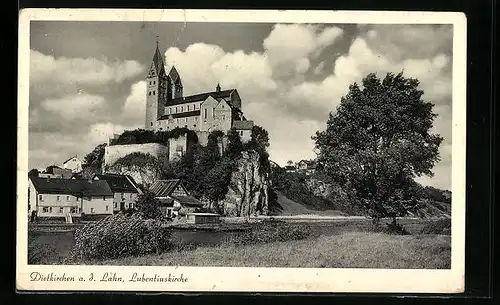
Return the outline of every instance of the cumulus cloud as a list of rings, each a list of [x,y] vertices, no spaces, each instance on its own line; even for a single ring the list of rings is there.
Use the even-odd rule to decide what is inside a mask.
[[[105,99],[101,96],[97,95],[85,94],[75,94],[75,95],[60,97],[62,98],[47,99],[41,102],[41,106],[46,110],[50,111],[59,115],[67,119],[73,119],[77,118],[81,116],[90,116],[96,111],[104,105]]]
[[[288,161],[314,157],[312,135],[317,131],[325,128],[329,112],[334,110],[352,82],[359,82],[367,73],[376,72],[381,78],[388,72],[399,72],[403,70],[405,76],[418,78],[425,93],[424,98],[436,104],[435,110],[439,115],[433,129],[445,137],[445,143],[441,150],[442,160],[435,169],[435,178],[423,177],[422,182],[446,188],[450,188],[451,140],[451,32],[447,26],[439,27],[421,25],[409,26],[361,26],[357,37],[352,37],[346,52],[334,57],[326,51],[342,42],[343,30],[332,26],[323,27],[303,24],[278,24],[262,42],[263,52],[226,51],[220,46],[203,43],[193,43],[184,50],[174,47],[168,48],[165,53],[167,69],[175,65],[183,81],[185,95],[215,90],[216,83],[220,83],[222,89],[237,88],[243,100],[242,108],[247,118],[267,129],[271,138],[270,154],[272,159],[282,165]],[[144,117],[146,84],[143,80],[132,84],[121,99],[121,106],[110,111],[114,115],[105,121],[102,117],[88,122],[77,138],[79,142],[85,141],[88,146],[86,152],[115,133],[142,126]],[[81,72],[84,76],[77,81],[93,84],[93,77],[115,82],[133,77],[140,70],[125,65],[111,64],[104,60],[99,63],[83,59],[74,65],[68,63],[68,59],[49,59],[39,65],[37,74],[32,77],[38,81],[48,79],[41,76],[58,71],[61,66],[74,70],[67,76],[74,81]],[[75,117],[80,104],[81,113],[103,108],[104,101],[95,96],[94,103],[84,103],[76,95],[66,94],[66,98],[45,99],[42,108],[32,114],[33,121],[44,119],[44,111],[57,113],[62,117]],[[57,156],[63,148],[56,144],[48,148]],[[52,140],[64,141],[76,146],[74,137],[70,139],[63,137]],[[40,154],[32,159],[49,158],[50,154]],[[73,110],[59,109],[71,102]],[[52,60],[59,68],[55,69],[49,64]],[[95,68],[84,69],[84,62]],[[34,136],[43,139],[42,131]],[[32,63],[40,54],[32,55]],[[35,143],[33,151],[41,148]],[[69,81],[61,80],[63,86]]]
[[[146,81],[139,81],[139,82],[132,84],[129,94],[125,100],[124,108],[123,109],[123,113],[124,119],[139,123],[139,122],[143,122],[145,110],[146,102],[146,85],[147,87]]]
[[[105,58],[100,59],[94,58],[84,58],[56,57],[44,54],[35,50],[30,50],[30,90],[51,91],[58,88],[56,87],[89,85],[98,86],[106,85],[110,83],[120,83],[128,79],[135,77],[144,71],[144,66],[138,62],[133,60],[119,61],[110,61]]]

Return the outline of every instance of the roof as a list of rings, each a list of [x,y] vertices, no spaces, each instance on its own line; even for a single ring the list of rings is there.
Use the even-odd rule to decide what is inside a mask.
[[[208,92],[189,96],[172,99],[173,100],[168,101],[168,105],[177,105],[194,102],[203,101],[204,101],[210,96],[219,101],[222,99],[229,99],[232,93],[238,91],[235,89],[227,89],[229,90],[218,91]],[[232,108],[234,106],[229,103],[229,104]]]
[[[98,180],[96,181],[89,181],[87,182],[82,190],[82,194],[89,196],[113,196],[113,192],[110,187],[108,183],[106,181]]]
[[[74,179],[52,178],[32,177],[31,180],[37,192],[44,194],[69,194],[77,196],[87,195],[88,196],[111,196],[114,195],[106,181],[90,181],[86,179]]]
[[[75,158],[79,161],[80,161],[77,157],[77,155],[73,156],[63,162],[63,164],[67,163],[68,162],[74,158]]]
[[[213,213],[188,213],[188,215],[203,216],[220,216],[219,214]]]
[[[161,206],[166,207],[173,207],[173,202],[175,201],[171,198],[158,198],[159,203],[160,201]]]
[[[172,196],[172,198],[173,198],[179,202],[182,206],[195,207],[203,207],[203,203],[197,199],[191,196]]]
[[[154,182],[150,188],[150,191],[154,193],[156,197],[166,197],[170,195],[175,188],[180,182],[180,180],[178,179],[170,179],[168,180],[158,180]]]
[[[108,181],[109,186],[113,192],[122,192],[135,193],[139,193],[138,189],[134,186],[135,182],[131,176],[114,174],[106,173],[108,174],[98,174],[94,175],[94,180],[96,177],[100,180]]]
[[[164,71],[164,63],[162,55],[157,45],[153,58],[153,64],[156,70],[156,72],[159,76],[161,72],[163,69]]]
[[[252,130],[254,125],[254,123],[253,121],[243,120],[236,120],[238,121],[234,121],[232,127],[237,130]]]
[[[169,73],[169,76],[173,82],[182,86],[182,84],[179,73],[178,72],[175,67],[176,66],[172,66],[172,67]]]

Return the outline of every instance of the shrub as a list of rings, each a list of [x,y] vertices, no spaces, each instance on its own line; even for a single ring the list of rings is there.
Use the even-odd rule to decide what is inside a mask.
[[[233,244],[242,245],[283,241],[298,240],[305,239],[311,235],[311,230],[309,226],[300,225],[300,226],[291,224],[281,221],[263,221],[258,223],[257,223],[249,230],[230,239],[229,242]]]
[[[451,220],[449,219],[440,219],[436,221],[433,221],[427,224],[421,229],[420,234],[427,234],[446,235],[450,235],[451,233]]]
[[[152,219],[145,220],[137,215],[128,215],[119,213],[108,217],[100,221],[85,226],[75,232],[75,244],[72,255],[73,259],[108,259],[142,255],[150,253],[160,253],[170,248],[170,230],[162,226],[162,222]]]

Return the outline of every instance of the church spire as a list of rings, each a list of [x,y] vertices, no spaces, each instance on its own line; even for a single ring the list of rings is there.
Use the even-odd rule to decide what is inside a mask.
[[[218,83],[217,82],[216,91],[216,92],[220,92],[221,90],[220,84]]]
[[[159,76],[160,75],[162,70],[164,70],[164,62],[163,57],[159,49],[159,45],[158,36],[156,36],[156,49],[153,58],[153,64],[156,70],[156,74],[157,72]]]

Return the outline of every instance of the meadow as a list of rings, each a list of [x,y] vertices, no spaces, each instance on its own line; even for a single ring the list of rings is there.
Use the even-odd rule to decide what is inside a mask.
[[[74,264],[97,265],[158,265],[213,266],[298,267],[367,268],[402,268],[406,269],[419,268],[435,269],[450,268],[451,256],[451,239],[449,233],[437,224],[448,226],[449,222],[441,220],[405,219],[400,220],[411,235],[394,235],[376,231],[369,220],[351,219],[353,220],[319,221],[304,220],[295,222],[291,225],[300,232],[308,231],[307,237],[296,240],[285,238],[275,238],[260,233],[253,237],[261,242],[233,242],[240,237],[240,233],[229,230],[224,231],[196,230],[172,230],[172,240],[175,246],[172,250],[160,254],[124,257],[115,259],[85,260],[76,260],[70,256],[75,241],[72,231],[31,230],[28,239],[30,264]]]

